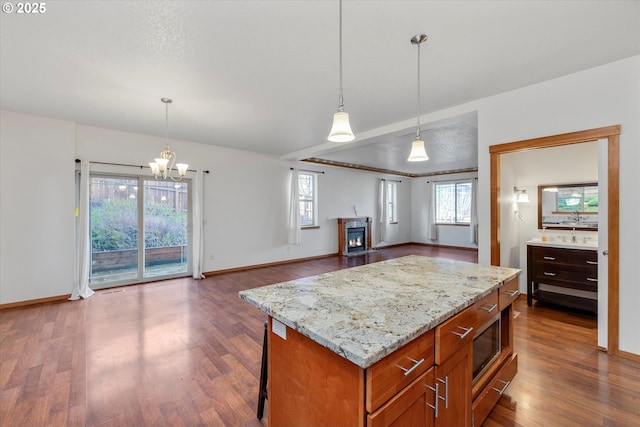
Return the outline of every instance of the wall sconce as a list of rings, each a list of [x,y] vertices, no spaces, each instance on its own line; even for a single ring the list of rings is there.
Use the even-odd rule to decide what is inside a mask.
[[[529,200],[528,195],[524,189],[521,190],[514,186],[514,193],[516,197],[516,203],[529,203]],[[517,208],[514,212],[514,213],[521,221],[525,220],[523,216]]]
[[[529,199],[528,195],[524,189],[521,190],[516,187],[514,187],[514,193],[516,196],[516,202],[519,203],[529,203]]]

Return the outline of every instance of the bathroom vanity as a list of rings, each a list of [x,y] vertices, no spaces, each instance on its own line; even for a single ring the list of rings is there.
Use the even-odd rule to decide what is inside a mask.
[[[552,242],[544,242],[538,239],[526,241],[527,247],[527,302],[530,307],[535,300],[592,312],[597,312],[598,294],[598,263],[597,244],[593,243],[569,242],[556,241]]]
[[[268,314],[268,421],[270,426],[303,425],[307,426],[336,425],[371,427],[398,425],[425,426],[462,426],[481,425],[517,372],[517,356],[513,348],[513,300],[518,296],[517,281],[520,270],[417,256],[408,256],[240,292],[241,298]]]

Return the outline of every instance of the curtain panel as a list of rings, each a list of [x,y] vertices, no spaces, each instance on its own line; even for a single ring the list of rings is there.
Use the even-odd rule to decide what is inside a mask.
[[[289,202],[288,229],[288,244],[293,245],[301,245],[300,209],[298,179],[298,170],[292,167],[290,177],[290,197]]]
[[[89,278],[91,266],[90,216],[90,203],[89,199],[90,181],[90,166],[89,161],[81,161],[80,172],[75,176],[79,180],[80,188],[79,197],[77,201],[76,212],[76,234],[75,257],[75,270],[73,287],[69,300],[77,300],[80,298],[87,298],[93,295],[94,291],[89,286]]]

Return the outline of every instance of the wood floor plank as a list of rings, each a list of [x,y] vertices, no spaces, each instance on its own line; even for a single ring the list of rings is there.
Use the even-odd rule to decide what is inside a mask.
[[[0,310],[0,423],[3,427],[40,426],[267,426],[269,421],[255,419],[265,314],[240,300],[237,293],[242,290],[411,254],[416,254],[477,262],[477,252],[415,245],[404,245],[354,257],[330,257],[297,263],[215,275],[199,281],[186,278],[100,291],[88,300],[55,302]],[[597,336],[596,321],[593,316],[541,304],[527,307],[525,297],[515,301],[514,339],[519,358],[519,372],[485,422],[486,427],[578,426],[583,427],[640,426],[640,362],[607,355],[596,348]]]

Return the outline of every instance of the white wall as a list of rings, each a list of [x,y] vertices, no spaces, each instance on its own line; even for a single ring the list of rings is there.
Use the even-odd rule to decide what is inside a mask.
[[[204,177],[204,272],[335,253],[338,252],[337,217],[353,217],[355,207],[359,216],[377,217],[377,191],[380,174],[371,173],[299,162],[284,162],[274,157],[258,153],[180,141],[171,141],[170,145],[181,161],[189,162],[191,169],[210,170]],[[84,159],[133,164],[144,164],[163,147],[164,141],[160,138],[78,125],[78,156]],[[290,173],[291,166],[325,172],[318,175],[319,229],[302,230],[302,245],[287,245],[287,225]],[[390,227],[388,244],[409,242],[411,210],[401,208],[399,225]],[[401,182],[398,186],[398,205],[408,207],[410,195],[405,184]]]
[[[424,123],[478,110],[478,147],[479,230],[479,263],[490,264],[490,164],[489,147],[493,145],[619,124],[622,130],[620,138],[620,240],[619,244],[620,260],[620,350],[640,355],[640,312],[637,307],[640,300],[640,279],[637,273],[637,243],[640,239],[640,222],[636,219],[640,208],[637,186],[640,180],[640,55],[491,97],[471,102],[423,116]],[[503,206],[502,217],[514,214]]]
[[[425,220],[428,211],[429,203],[426,192],[427,184],[430,181],[443,181],[465,179],[472,179],[477,177],[478,173],[463,173],[459,174],[451,174],[417,178],[413,179],[411,185],[411,209],[413,213],[412,220],[411,236],[413,242],[419,243],[472,248],[477,248],[478,244],[470,242],[470,230],[468,226],[436,225],[438,230],[437,235],[438,239],[434,240],[430,240],[427,236],[427,227]]]
[[[588,70],[422,116],[425,122],[478,110],[479,153],[478,164],[480,263],[490,263],[490,207],[489,146],[497,144],[618,124],[623,125],[620,146],[620,349],[640,355],[640,312],[637,307],[640,296],[636,247],[640,237],[638,185],[640,174],[640,55]],[[2,236],[0,304],[69,293],[73,275],[73,216],[74,124],[31,116],[2,112],[1,156],[2,206],[0,225]],[[321,179],[321,229],[305,231],[301,247],[288,247],[284,242],[280,202],[285,199],[289,165],[264,155],[176,141],[173,146],[181,158],[197,167],[210,169],[212,173],[207,179],[205,247],[205,271],[337,252],[337,232],[329,219],[351,214],[350,199],[363,188],[376,188],[377,174],[320,167],[328,172]],[[162,139],[78,126],[78,156],[95,160],[143,164],[162,147]],[[394,236],[395,242],[411,241],[411,222],[416,208],[410,208],[413,191],[403,182],[400,187],[401,204],[409,211],[401,214],[403,225]],[[242,248],[231,238],[233,226],[248,224],[250,230],[258,231],[260,239],[255,249]],[[358,214],[375,216],[376,192],[359,199]],[[264,210],[252,215],[248,200],[255,196]],[[23,166],[10,163],[16,158],[29,159]],[[26,166],[35,171],[32,178],[22,170]]]
[[[285,162],[268,155],[182,141],[173,140],[169,142],[180,160],[189,163],[191,169],[210,169],[210,174],[204,176],[204,272],[336,253],[338,249],[337,217],[353,217],[355,208],[360,216],[374,217],[374,237],[377,230],[378,183],[380,178],[398,179],[398,177],[299,162]],[[92,161],[144,165],[164,147],[164,138],[103,129],[35,116],[2,111],[2,206],[1,224],[2,238],[0,304],[64,295],[70,293],[73,280],[75,229],[74,208],[75,186],[74,182],[75,158]],[[319,175],[319,229],[303,230],[301,246],[287,245],[288,194],[291,166],[326,172]],[[410,202],[410,179],[398,183],[399,222],[389,226],[387,241],[383,245],[410,242],[411,217]],[[150,174],[148,169],[94,166],[101,169],[132,174]],[[30,159],[27,165],[15,159]]]
[[[74,275],[74,217],[75,195],[74,154],[75,123],[42,118],[35,121],[29,116],[0,111],[0,303],[37,299],[70,293]]]
[[[640,238],[640,224],[637,220],[637,213],[640,209],[637,186],[640,181],[640,106],[640,55],[631,58],[482,100],[481,105],[473,105],[479,110],[479,166],[483,196],[481,200],[481,217],[487,222],[490,216],[489,189],[488,185],[489,161],[488,147],[497,144],[612,125],[621,124],[622,133],[620,137],[620,300],[620,350],[640,355],[640,313],[637,308],[640,300],[640,280],[637,274],[637,243]],[[488,229],[483,229],[480,247],[480,262],[489,262],[490,254]]]

